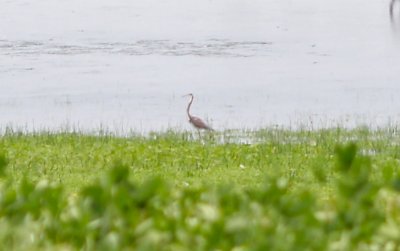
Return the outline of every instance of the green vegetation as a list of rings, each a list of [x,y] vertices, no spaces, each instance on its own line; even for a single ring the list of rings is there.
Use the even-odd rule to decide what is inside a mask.
[[[8,132],[0,137],[0,250],[258,250],[400,250],[400,136],[396,128],[390,128],[372,131],[365,128],[346,130],[339,128],[313,131],[303,130],[296,131],[273,129],[205,134],[196,140],[195,134],[184,132],[151,133],[147,136],[118,137],[110,135],[93,136],[76,133],[28,133]]]

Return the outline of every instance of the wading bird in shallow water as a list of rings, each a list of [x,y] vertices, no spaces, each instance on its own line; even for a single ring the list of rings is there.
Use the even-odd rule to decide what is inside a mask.
[[[195,116],[192,116],[190,113],[190,108],[192,104],[194,97],[192,93],[189,93],[189,94],[182,96],[185,97],[189,96],[191,97],[189,103],[187,107],[187,113],[189,120],[189,121],[195,128],[199,129],[212,130],[213,132],[213,129],[209,126],[201,119]]]
[[[393,26],[394,24],[395,28],[399,28],[399,25],[398,27],[400,20],[399,22],[400,16],[400,0],[391,0],[390,7],[389,5],[390,16],[392,24]]]

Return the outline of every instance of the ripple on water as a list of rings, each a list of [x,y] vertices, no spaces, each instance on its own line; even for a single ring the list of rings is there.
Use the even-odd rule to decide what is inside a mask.
[[[31,41],[18,41],[0,40],[0,46],[1,50],[0,54],[5,55],[29,55],[34,54],[73,55],[93,53],[125,54],[128,55],[153,55],[176,56],[187,56],[185,55],[202,56],[231,57],[240,57],[263,56],[268,52],[272,43],[267,41],[236,41],[212,39],[209,40],[193,42],[189,41],[151,40],[140,40],[130,43],[115,42],[107,43],[104,42],[79,45],[67,44],[60,44],[51,42]]]

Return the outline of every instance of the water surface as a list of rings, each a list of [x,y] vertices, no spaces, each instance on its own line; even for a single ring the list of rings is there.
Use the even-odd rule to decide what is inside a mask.
[[[101,0],[70,1],[52,0],[16,1],[3,1],[0,12],[0,124],[2,128],[8,125],[27,130],[73,128],[84,130],[97,130],[102,127],[114,131],[137,131],[162,130],[169,128],[189,129],[185,113],[187,100],[182,95],[191,92],[195,94],[193,113],[206,119],[218,130],[233,128],[258,128],[268,126],[296,127],[303,126],[314,128],[340,125],[350,127],[357,125],[380,126],[399,122],[400,92],[400,39],[391,23],[388,11],[390,1],[339,0],[335,1],[225,0],[186,1],[172,0],[161,1]]]

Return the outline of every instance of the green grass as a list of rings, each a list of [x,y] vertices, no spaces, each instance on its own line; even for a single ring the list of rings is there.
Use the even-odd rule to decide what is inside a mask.
[[[171,181],[177,187],[207,183],[214,184],[219,183],[234,184],[239,187],[260,186],[266,176],[278,176],[287,178],[294,187],[303,186],[315,183],[314,171],[323,168],[330,172],[334,164],[334,150],[336,145],[356,140],[359,147],[359,152],[370,155],[376,167],[388,164],[397,166],[397,160],[400,156],[400,136],[388,130],[370,132],[366,129],[358,129],[350,131],[340,129],[315,131],[291,131],[273,129],[269,130],[234,132],[225,132],[218,135],[204,135],[201,140],[194,139],[193,134],[171,132],[159,134],[153,133],[148,136],[116,137],[110,135],[92,136],[80,134],[56,133],[19,134],[13,133],[4,135],[0,141],[0,147],[9,159],[8,175],[17,180],[26,174],[34,181],[46,179],[52,182],[60,182],[70,191],[76,192],[83,186],[91,182],[117,163],[131,168],[133,180],[140,181],[152,176],[159,176]],[[244,140],[251,143],[237,143]]]
[[[188,132],[151,133],[147,136],[118,137],[111,135],[86,135],[79,133],[29,133],[7,132],[0,139],[0,249],[9,250],[241,250],[398,250],[400,246],[400,196],[400,136],[396,128],[385,128],[371,131],[367,127],[350,130],[335,128],[322,131],[267,129],[255,131],[229,131],[202,135],[200,139]]]

